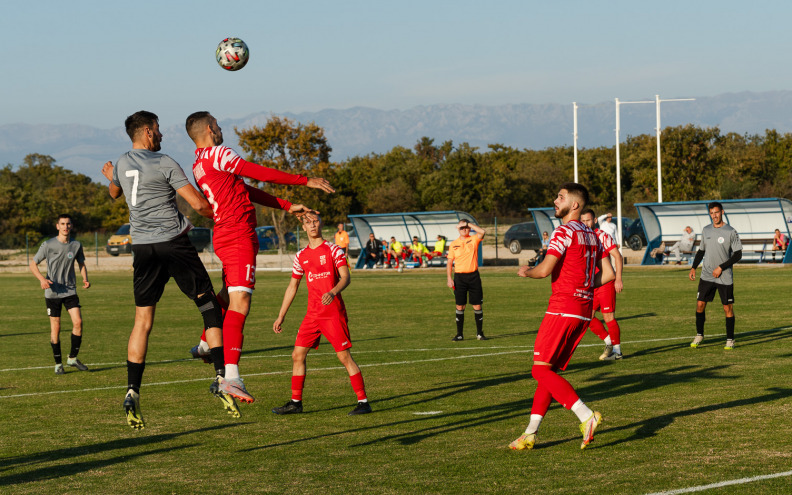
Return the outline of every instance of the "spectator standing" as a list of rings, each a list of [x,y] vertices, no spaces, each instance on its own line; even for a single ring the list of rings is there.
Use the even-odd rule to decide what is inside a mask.
[[[617,234],[617,226],[615,222],[613,222],[613,218],[611,213],[607,213],[598,217],[598,222],[601,230],[608,234],[616,241]]]
[[[346,254],[348,249],[349,243],[349,237],[348,233],[344,229],[344,223],[339,223],[337,227],[337,231],[334,237],[334,243],[341,248],[341,249]]]

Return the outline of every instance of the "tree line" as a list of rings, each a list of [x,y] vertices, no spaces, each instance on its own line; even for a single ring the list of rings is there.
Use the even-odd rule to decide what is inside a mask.
[[[311,189],[264,184],[257,185],[277,196],[310,206],[322,212],[326,224],[345,221],[348,214],[418,211],[462,210],[481,218],[502,217],[527,217],[526,208],[551,206],[560,184],[573,179],[573,150],[571,146],[552,147],[541,150],[518,149],[495,143],[482,150],[465,143],[441,142],[424,136],[411,148],[397,146],[385,153],[373,153],[336,162],[328,160],[332,150],[321,127],[274,116],[262,127],[234,130],[239,138],[239,151],[247,160],[292,173],[326,177],[338,191],[332,196]],[[664,128],[661,143],[664,201],[782,197],[792,199],[792,134],[768,130],[762,135],[723,134],[717,127],[705,128],[689,125]],[[10,164],[0,170],[0,248],[23,247],[26,234],[35,241],[55,234],[54,217],[61,212],[71,212],[80,231],[114,230],[129,219],[125,201],[111,201],[105,184],[94,183],[86,176],[57,166],[53,157],[31,153],[15,171]],[[654,135],[629,136],[620,148],[624,214],[630,214],[635,203],[657,201],[656,141]],[[615,150],[612,146],[581,149],[578,153],[578,180],[590,189],[592,207],[597,211],[613,211],[616,203]],[[295,220],[281,211],[260,210],[258,224],[274,224],[281,232],[295,227]],[[197,226],[211,226],[211,222],[179,204]],[[181,164],[189,176],[191,164]]]

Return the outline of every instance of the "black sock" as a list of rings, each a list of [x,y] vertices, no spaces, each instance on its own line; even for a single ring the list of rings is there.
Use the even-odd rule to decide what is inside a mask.
[[[703,336],[704,334],[704,326],[706,318],[704,312],[698,313],[700,312],[696,312],[696,328],[697,334]]]
[[[483,310],[474,310],[474,317],[476,324],[477,330],[477,334],[482,336],[483,332]]]
[[[62,364],[61,345],[59,340],[57,343],[51,343],[52,350],[54,358],[56,365],[58,364]]]
[[[81,335],[71,334],[71,348],[69,358],[76,358],[79,352],[81,344],[81,339],[82,339]]]
[[[139,393],[140,387],[142,383],[142,377],[145,367],[145,363],[135,363],[127,360],[128,384],[128,390],[132,390],[136,393]]]
[[[217,375],[223,377],[225,376],[224,348],[224,347],[220,345],[219,347],[211,348],[210,351],[210,355]]]
[[[457,331],[457,335],[463,335],[464,319],[464,310],[456,310],[456,319]]]
[[[727,339],[733,340],[734,338],[735,322],[735,317],[733,316],[731,317],[726,317],[726,333]]]

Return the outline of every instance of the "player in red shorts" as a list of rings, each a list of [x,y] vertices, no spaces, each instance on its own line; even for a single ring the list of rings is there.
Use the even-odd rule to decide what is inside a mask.
[[[295,214],[310,211],[305,206],[277,198],[246,184],[243,177],[279,184],[302,185],[330,192],[335,191],[325,179],[290,174],[245,161],[233,150],[222,145],[223,141],[222,131],[214,117],[208,112],[195,112],[188,117],[186,123],[187,132],[197,147],[193,172],[196,182],[212,207],[214,220],[213,247],[222,264],[223,289],[216,295],[224,309],[223,331],[225,351],[225,379],[221,385],[224,392],[244,402],[253,402],[254,398],[248,393],[240,376],[238,367],[243,343],[243,328],[250,309],[251,298],[255,285],[256,256],[259,249],[258,238],[255,231],[257,222],[253,202],[269,207],[286,210]],[[200,343],[190,351],[194,357],[206,357],[209,349],[203,334]]]
[[[537,430],[553,398],[564,407],[573,411],[581,422],[580,429],[583,435],[582,450],[592,441],[596,427],[601,423],[601,414],[592,410],[582,402],[570,383],[556,372],[566,368],[578,344],[586,332],[592,309],[593,288],[614,279],[614,272],[608,257],[594,232],[580,222],[580,215],[588,200],[588,190],[578,183],[564,183],[561,188],[555,201],[555,215],[563,224],[553,231],[545,259],[537,267],[522,266],[518,271],[519,277],[544,278],[550,275],[552,292],[545,315],[540,325],[534,347],[533,376],[537,381],[537,388],[533,398],[530,421],[525,433],[509,445],[512,450],[532,449],[535,443]]]
[[[276,414],[302,413],[302,396],[306,372],[306,357],[311,348],[317,349],[322,334],[330,342],[349,375],[352,387],[357,396],[358,404],[348,415],[371,413],[371,407],[367,400],[362,373],[350,354],[351,343],[345,306],[340,293],[350,284],[350,274],[345,253],[337,246],[324,240],[321,231],[322,224],[320,216],[310,213],[302,216],[303,228],[308,234],[308,246],[298,252],[294,260],[292,277],[285,293],[279,315],[273,325],[274,333],[281,333],[284,320],[305,274],[308,288],[308,305],[307,312],[298,331],[293,353],[292,398],[284,405],[271,410]]]
[[[606,254],[610,255],[615,274],[615,280],[596,288],[594,292],[593,309],[589,328],[601,339],[606,343],[605,350],[599,358],[601,360],[619,360],[623,358],[620,346],[620,327],[614,316],[616,299],[616,294],[621,293],[623,289],[622,274],[623,258],[613,238],[607,233],[599,229],[594,229],[594,224],[597,217],[592,209],[585,209],[581,215],[581,222],[593,230],[598,237]],[[597,310],[601,311],[605,326],[595,315]]]

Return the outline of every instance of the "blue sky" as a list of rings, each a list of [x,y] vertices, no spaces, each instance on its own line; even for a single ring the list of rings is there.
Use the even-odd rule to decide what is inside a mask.
[[[382,109],[401,109],[430,104],[588,103],[660,97],[710,96],[730,92],[792,89],[791,38],[792,3],[777,1],[751,2],[726,0],[668,1],[653,4],[631,1],[402,1],[173,1],[41,1],[4,3],[0,34],[7,55],[0,79],[0,124],[82,123],[106,129],[120,126],[127,115],[142,108],[156,112],[164,126],[179,124],[193,110],[210,110],[219,118],[239,118],[256,112],[296,112],[364,106]],[[216,44],[226,36],[242,37],[251,49],[249,66],[233,74],[219,68],[213,58]]]

